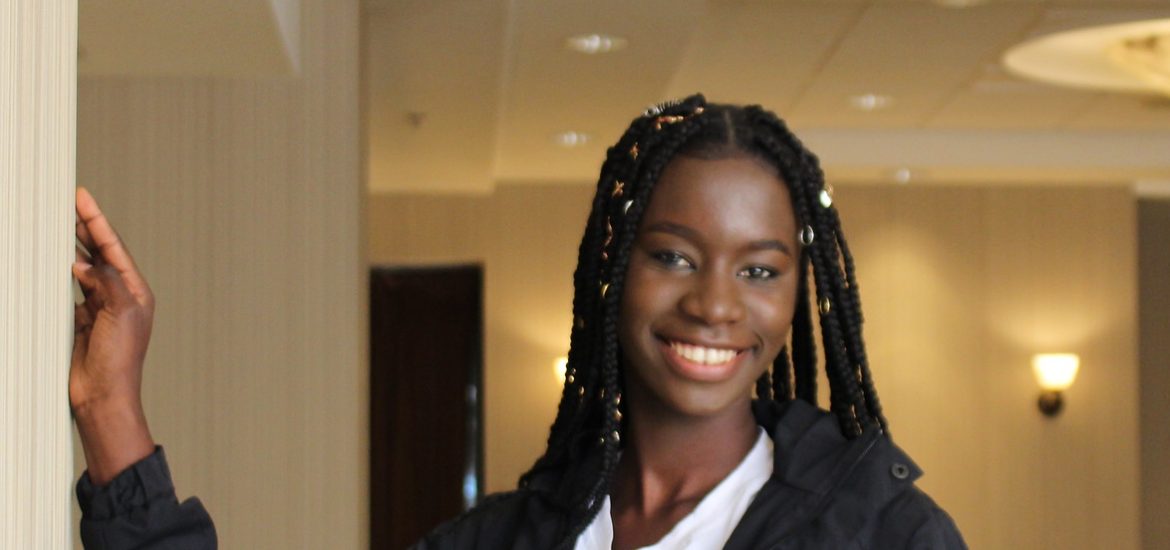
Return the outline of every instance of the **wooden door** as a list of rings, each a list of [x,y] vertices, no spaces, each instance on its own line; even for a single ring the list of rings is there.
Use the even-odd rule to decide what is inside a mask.
[[[482,416],[480,407],[482,360],[482,268],[473,266],[431,268],[374,268],[370,278],[370,389],[370,462],[371,548],[400,549],[408,546],[440,523],[455,516],[478,500],[482,490]]]

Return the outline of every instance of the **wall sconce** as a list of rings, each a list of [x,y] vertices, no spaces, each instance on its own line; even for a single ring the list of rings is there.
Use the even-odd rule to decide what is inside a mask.
[[[556,380],[563,386],[566,380],[567,365],[568,361],[567,357],[562,356],[557,358],[554,362],[554,371],[556,376]]]
[[[1068,389],[1075,379],[1079,368],[1079,358],[1076,354],[1066,353],[1046,353],[1033,355],[1032,365],[1035,377],[1042,389],[1038,402],[1039,409],[1045,415],[1051,417],[1055,416],[1061,411],[1063,403],[1062,392]]]

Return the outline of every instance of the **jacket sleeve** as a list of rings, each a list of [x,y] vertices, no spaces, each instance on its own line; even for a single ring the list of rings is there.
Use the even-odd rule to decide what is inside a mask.
[[[886,507],[878,530],[870,547],[877,549],[938,550],[967,550],[967,546],[952,518],[928,496],[916,487],[911,487]]]
[[[950,516],[943,510],[936,508],[930,521],[923,523],[915,533],[907,547],[916,550],[933,550],[937,549],[956,550],[967,550],[967,546]]]
[[[208,550],[217,548],[216,532],[210,516],[197,498],[191,498],[180,504],[177,499],[162,447],[156,447],[155,452],[122,472],[106,486],[96,487],[85,472],[75,488],[82,513],[80,532],[83,545],[87,550],[150,549]]]

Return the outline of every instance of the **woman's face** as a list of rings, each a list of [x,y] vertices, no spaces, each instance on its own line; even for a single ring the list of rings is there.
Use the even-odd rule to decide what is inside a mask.
[[[755,380],[770,366],[784,344],[793,316],[799,264],[796,223],[788,190],[772,168],[747,155],[715,160],[678,156],[665,167],[641,221],[629,262],[621,304],[619,336],[624,354],[628,397],[643,405],[686,416],[707,416],[730,410],[733,405],[748,401]]]

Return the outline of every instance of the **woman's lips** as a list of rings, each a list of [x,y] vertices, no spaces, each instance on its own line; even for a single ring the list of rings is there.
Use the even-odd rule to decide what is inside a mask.
[[[660,344],[668,365],[678,374],[686,378],[702,382],[718,382],[731,378],[749,349],[704,346],[675,340],[660,339]]]

